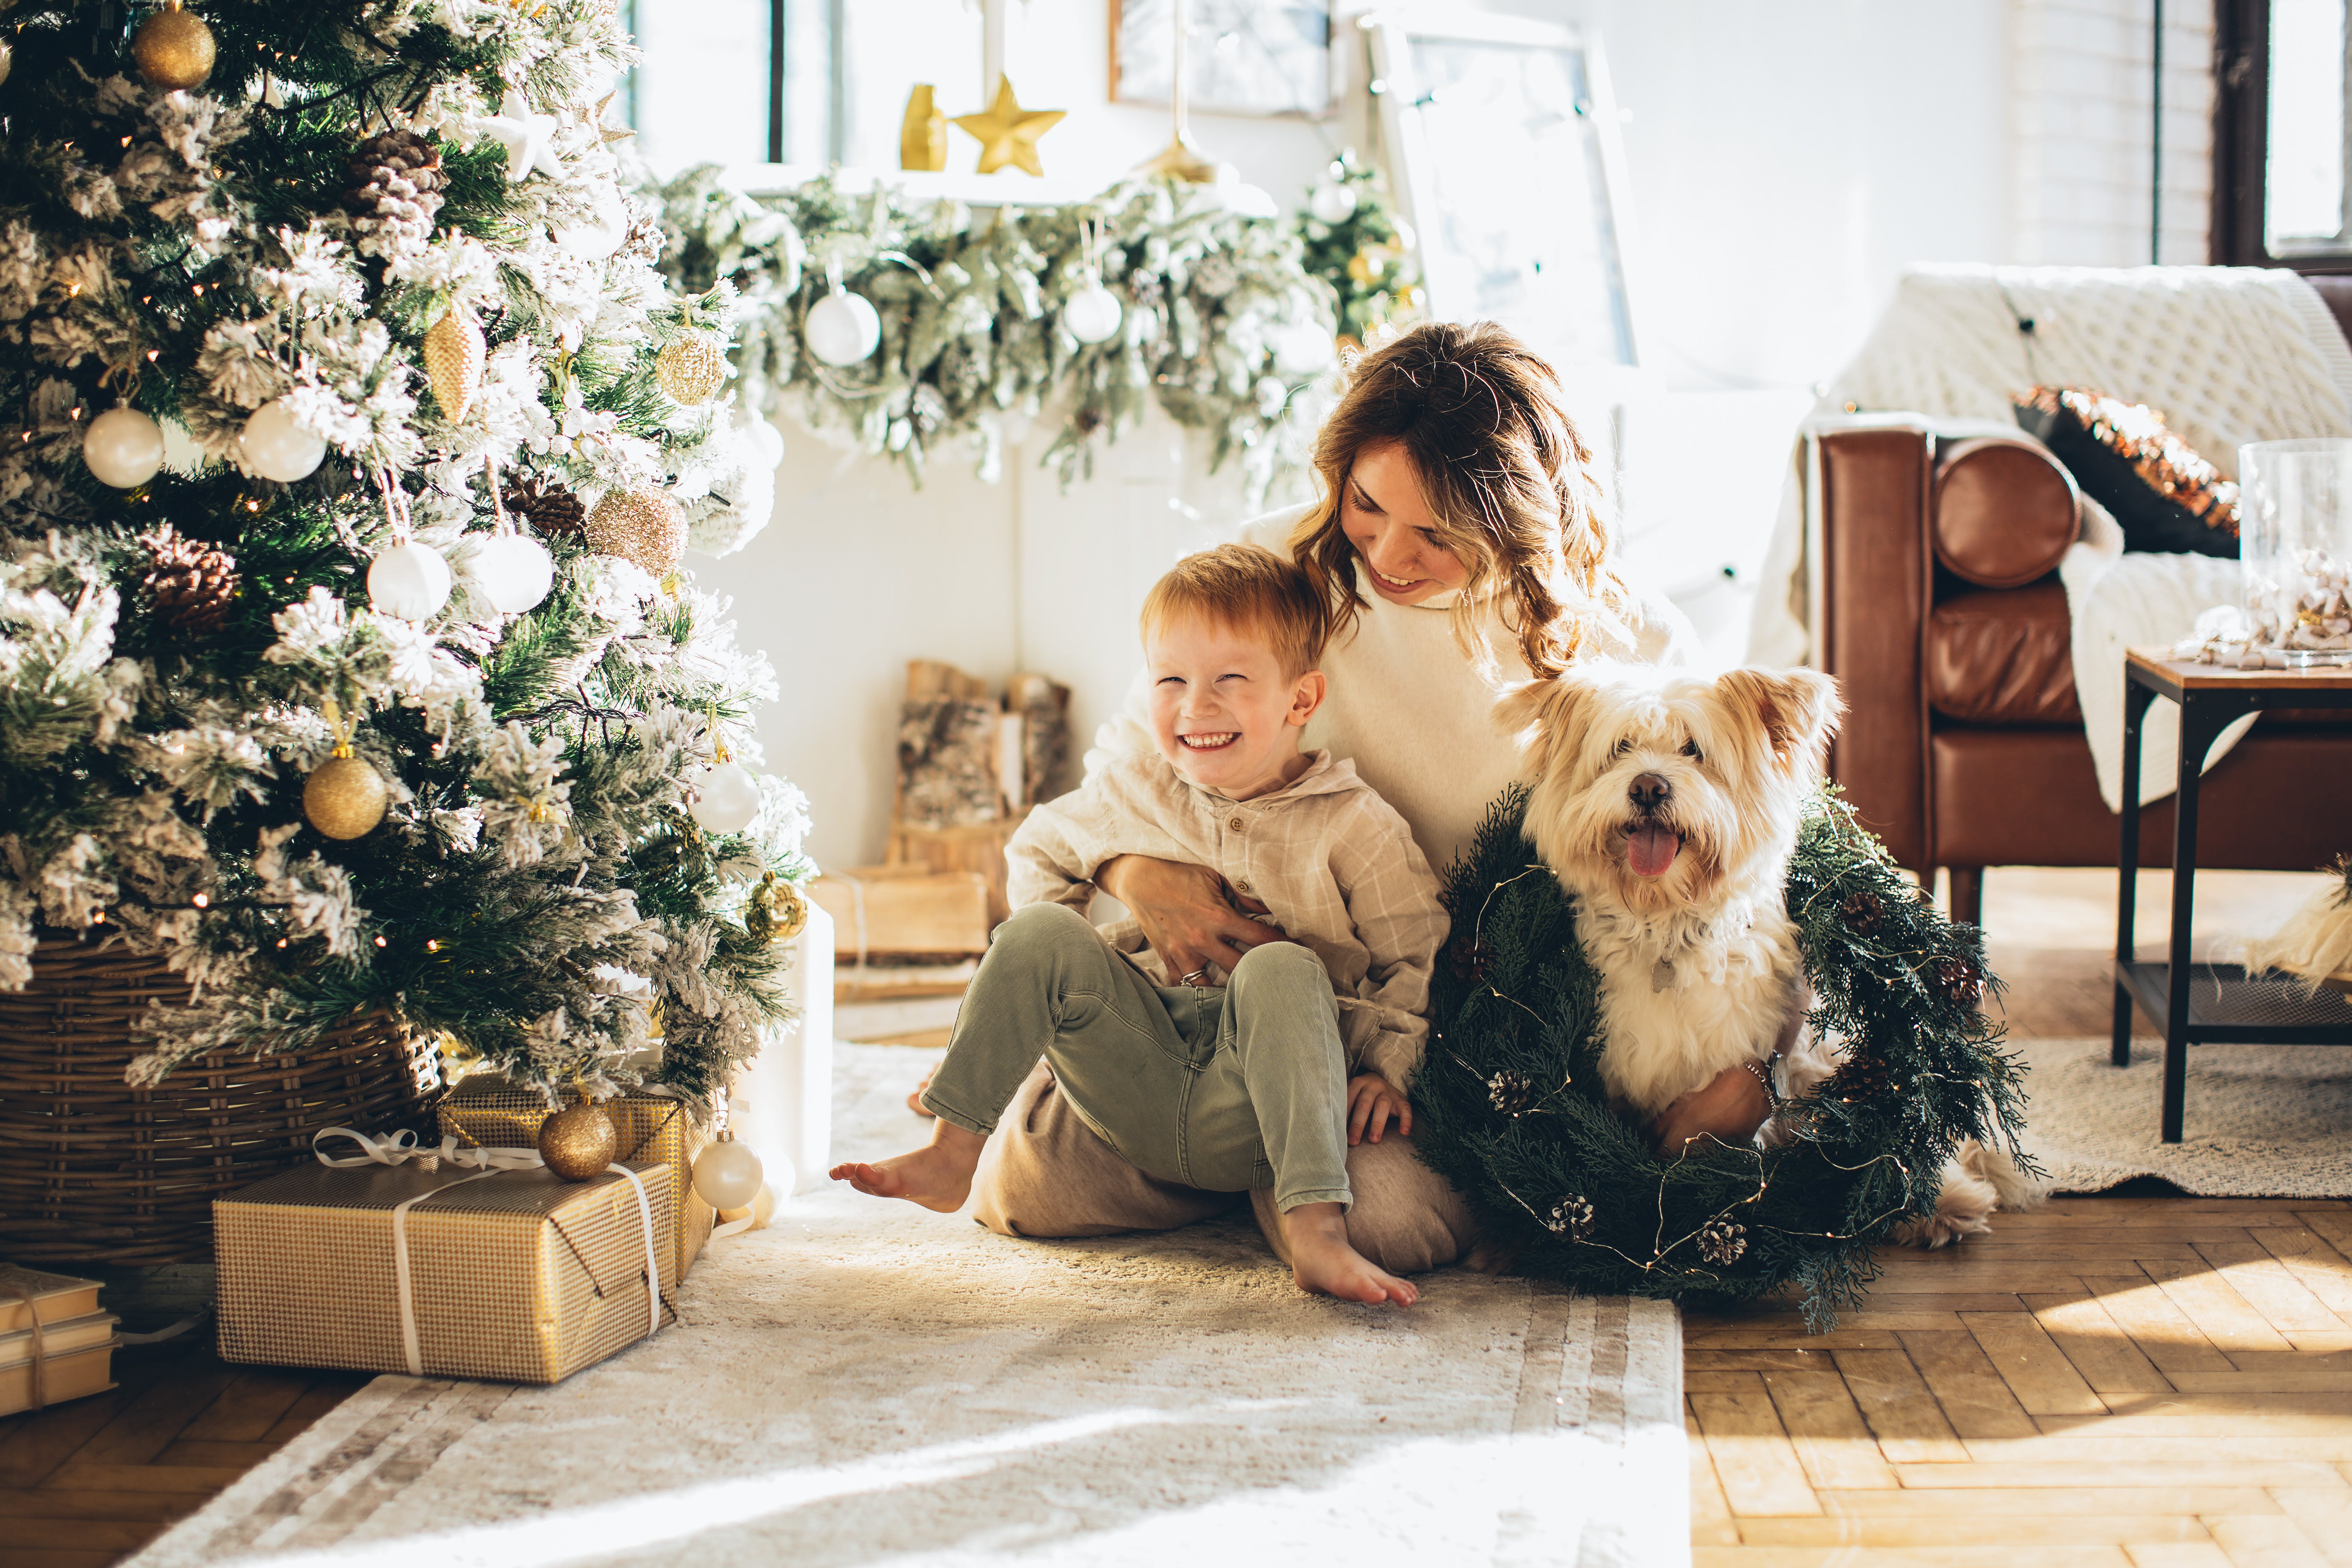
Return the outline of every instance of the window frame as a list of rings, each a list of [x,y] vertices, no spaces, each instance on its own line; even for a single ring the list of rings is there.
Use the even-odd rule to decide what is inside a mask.
[[[2336,254],[2277,256],[2268,250],[2266,233],[2266,180],[2268,147],[2269,28],[2271,0],[2215,0],[2213,168],[2209,258],[2213,265],[2280,267],[2314,276],[2352,275],[2352,236],[2347,236],[2345,250]]]

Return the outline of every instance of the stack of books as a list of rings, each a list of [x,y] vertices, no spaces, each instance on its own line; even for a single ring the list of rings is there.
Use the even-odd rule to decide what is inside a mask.
[[[98,1311],[100,1282],[0,1263],[0,1415],[10,1414],[112,1389],[111,1353],[120,1342],[117,1316]]]

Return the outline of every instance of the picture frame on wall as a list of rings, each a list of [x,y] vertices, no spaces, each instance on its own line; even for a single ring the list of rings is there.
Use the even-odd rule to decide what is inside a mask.
[[[1164,107],[1171,99],[1175,24],[1180,6],[1186,15],[1188,104],[1191,111],[1262,117],[1290,115],[1319,117],[1329,113],[1333,90],[1331,0],[1109,0],[1110,97],[1114,102]]]
[[[1633,249],[1619,118],[1598,40],[1583,28],[1446,7],[1378,13],[1370,25],[1375,94],[1398,198],[1417,234],[1428,310],[1437,320],[1502,321],[1538,352],[1562,365],[1641,367],[1643,347],[1627,258]]]

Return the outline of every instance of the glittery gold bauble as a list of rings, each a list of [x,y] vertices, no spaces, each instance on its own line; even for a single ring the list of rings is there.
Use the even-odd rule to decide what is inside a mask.
[[[687,525],[683,513],[664,489],[651,486],[641,489],[611,491],[591,511],[584,531],[591,548],[598,552],[623,557],[656,577],[666,576],[678,566],[686,546]]]
[[[445,417],[453,424],[462,420],[479,384],[486,356],[486,342],[479,327],[466,311],[454,308],[444,314],[425,335],[422,353],[429,384]]]
[[[704,334],[693,334],[671,342],[661,350],[656,361],[656,378],[662,390],[677,403],[690,406],[702,405],[719,391],[725,380],[727,364],[723,351],[715,340]]]
[[[163,90],[193,89],[205,81],[215,66],[215,46],[213,32],[202,19],[180,8],[175,0],[170,7],[154,13],[140,25],[132,37],[131,52],[140,74],[152,86]]]
[[[349,755],[330,758],[308,776],[303,799],[305,814],[313,827],[331,838],[344,840],[360,838],[373,829],[383,820],[388,802],[388,788],[383,777],[367,762]]]
[[[786,942],[797,937],[808,922],[808,906],[797,889],[769,871],[752,891],[746,909],[746,928],[754,938],[765,942]]]
[[[538,1150],[548,1169],[568,1181],[583,1181],[604,1171],[614,1161],[618,1149],[618,1133],[610,1117],[598,1103],[583,1100],[549,1116],[541,1124],[537,1142]]]

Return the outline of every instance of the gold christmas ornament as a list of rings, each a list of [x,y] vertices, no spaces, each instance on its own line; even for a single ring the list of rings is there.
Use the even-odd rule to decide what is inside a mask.
[[[639,489],[610,491],[590,513],[583,531],[593,551],[625,558],[656,578],[666,576],[678,566],[686,546],[687,525],[683,513],[666,491],[655,486]]]
[[[1000,75],[994,103],[985,112],[957,117],[953,122],[982,143],[977,172],[983,174],[996,172],[1009,163],[1031,174],[1043,176],[1037,152],[1037,140],[1065,117],[1066,111],[1025,110],[1018,101],[1009,78]]]
[[[423,355],[429,384],[445,417],[453,425],[462,420],[478,387],[487,351],[483,332],[467,311],[453,306],[427,331],[423,342]]]
[[[945,169],[947,151],[946,122],[943,115],[934,103],[934,88],[929,84],[916,84],[910,92],[902,123],[900,153],[902,170],[935,172]]]
[[[346,720],[338,704],[329,698],[322,710],[336,742],[331,758],[309,774],[304,792],[305,816],[318,831],[329,837],[345,841],[363,837],[380,824],[388,805],[389,790],[385,781],[368,763],[354,756],[351,740],[356,721]]]
[[[182,9],[178,0],[173,0],[168,8],[155,12],[138,26],[131,40],[131,52],[139,72],[150,85],[164,91],[192,89],[204,83],[214,68],[216,47],[211,28],[200,18]]]
[[[541,1126],[536,1147],[548,1169],[568,1181],[584,1181],[601,1173],[613,1163],[618,1150],[618,1134],[611,1118],[600,1105],[584,1100],[550,1116]]]
[[[745,915],[746,928],[755,939],[769,942],[792,941],[804,929],[808,919],[808,906],[798,889],[772,871],[764,874],[749,899]]]
[[[723,350],[716,340],[707,334],[696,333],[677,339],[662,347],[656,360],[656,379],[663,391],[680,405],[693,406],[706,403],[720,389],[726,378],[727,363]]]

